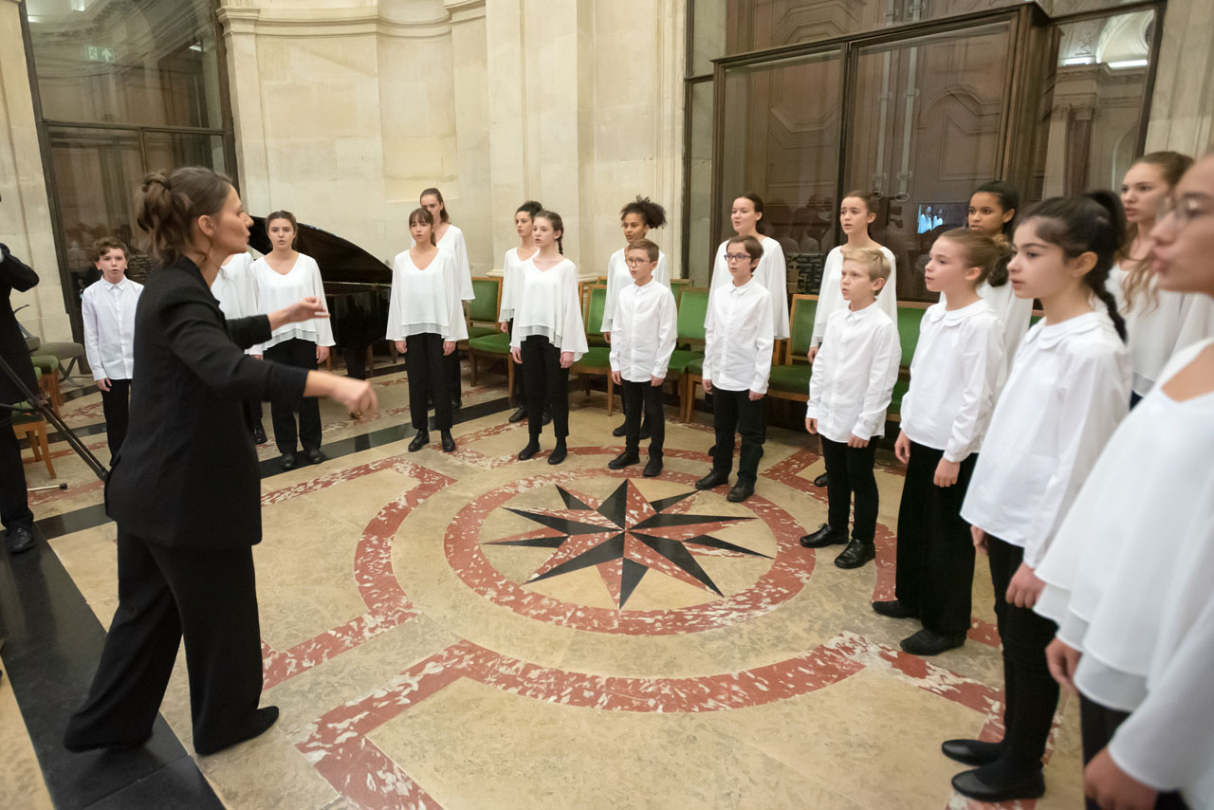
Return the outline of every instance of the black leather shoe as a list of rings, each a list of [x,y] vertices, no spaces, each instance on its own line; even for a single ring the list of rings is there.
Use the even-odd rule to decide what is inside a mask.
[[[528,413],[526,407],[520,406],[512,413],[508,419],[508,423],[517,423],[527,418]]]
[[[1002,756],[1003,749],[1002,744],[969,739],[952,739],[944,742],[941,747],[943,753],[951,759],[963,764],[977,767],[993,763]]]
[[[258,423],[253,426],[253,438],[256,445],[262,445],[267,443],[268,439],[262,424]]]
[[[429,435],[428,430],[419,430],[408,446],[408,452],[415,452],[419,450],[424,446],[429,443]]]
[[[639,454],[634,452],[624,451],[608,463],[609,468],[615,470],[622,469],[628,466],[634,465],[640,462]]]
[[[754,483],[739,479],[727,495],[727,500],[731,502],[742,502],[748,499],[754,492]]]
[[[813,485],[816,487],[822,488],[827,486],[827,474],[823,473],[815,478],[813,481]]]
[[[320,464],[329,459],[318,447],[307,451],[306,456],[312,464]]]
[[[7,539],[7,545],[8,549],[11,554],[18,554],[30,550],[37,543],[31,529],[26,527],[17,527],[8,532]]]
[[[841,554],[835,559],[834,564],[838,567],[844,569],[851,569],[858,568],[875,558],[875,544],[871,541],[863,541],[853,538]]]
[[[642,440],[647,440],[651,438],[651,428],[648,422],[644,422],[641,427],[639,434],[639,438]]]
[[[952,780],[952,785],[955,791],[966,797],[989,803],[1040,798],[1045,792],[1045,785],[1043,773],[1039,769],[1010,783],[990,785],[985,782],[976,775],[976,771],[967,771],[956,775]]]
[[[551,410],[546,408],[543,414],[542,424],[545,426],[549,425],[552,421],[552,415]]]
[[[443,452],[450,453],[456,451],[456,445],[449,429],[440,431],[441,440],[441,444]]]
[[[848,539],[846,532],[837,532],[824,522],[817,530],[800,538],[800,544],[806,548],[821,548],[833,545],[846,543]]]
[[[872,607],[875,612],[885,617],[897,619],[919,618],[918,612],[910,609],[906,605],[895,599],[891,601],[872,602]]]
[[[280,466],[285,470],[293,470],[297,465],[297,459],[295,453],[283,453],[280,459]]]
[[[557,465],[562,463],[567,457],[567,448],[565,442],[563,441],[559,441],[547,460],[550,465]]]
[[[540,449],[539,441],[532,440],[519,453],[517,457],[520,460],[530,460]]]
[[[965,633],[949,633],[941,634],[924,628],[909,637],[901,641],[900,646],[904,651],[917,656],[933,656],[960,647],[965,643],[966,637]]]
[[[195,741],[195,749],[198,754],[203,755],[213,754],[238,744],[258,737],[274,725],[279,716],[279,709],[273,706],[257,709],[253,718],[248,727],[233,740],[202,745]]]
[[[727,484],[729,479],[728,473],[720,472],[714,470],[707,475],[696,482],[694,487],[698,490],[705,490],[712,489]]]
[[[626,422],[625,422],[614,429],[612,433],[613,437],[622,437],[626,436]]]
[[[650,478],[659,476],[661,474],[663,467],[663,459],[650,457],[643,471],[643,476]]]
[[[451,406],[452,410],[458,410],[462,408],[462,400],[459,398],[453,398],[451,402]]]

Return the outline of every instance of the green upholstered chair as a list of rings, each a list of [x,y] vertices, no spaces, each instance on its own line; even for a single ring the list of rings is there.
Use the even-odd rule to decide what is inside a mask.
[[[607,411],[609,416],[614,413],[614,384],[611,374],[609,345],[601,334],[602,319],[606,301],[606,284],[595,284],[585,285],[583,292],[583,322],[586,327],[588,350],[571,368],[571,372],[578,374],[583,383],[585,391],[589,394],[591,377],[604,376],[606,380],[608,400]]]
[[[890,405],[887,412],[887,421],[900,422],[900,406],[904,396],[909,388],[909,379],[901,376],[896,382],[892,392]]]
[[[808,387],[812,369],[807,357],[811,342],[818,295],[795,294],[792,298],[790,313],[790,338],[786,341],[782,361],[773,364],[769,385],[768,396],[776,398],[804,402],[808,400]]]
[[[59,359],[55,355],[45,354],[33,354],[31,358],[31,362],[39,373],[39,385],[54,412],[59,415],[59,409],[64,404],[59,384],[58,372],[60,367]]]
[[[56,478],[49,447],[46,421],[38,411],[34,410],[28,401],[14,404],[17,409],[26,409],[11,412],[12,418],[12,428],[18,440],[26,437],[32,452],[32,458],[23,458],[23,463],[27,464],[43,462],[51,479]],[[42,369],[35,365],[35,376],[41,388],[47,376],[55,377],[54,373],[44,376]]]
[[[919,337],[922,319],[926,309],[931,304],[920,302],[908,302],[904,301],[898,303],[897,314],[897,324],[901,345],[901,360],[900,364],[903,369],[909,369]]]
[[[682,293],[691,287],[691,279],[670,279],[670,287],[675,298],[676,306],[680,305]]]
[[[467,345],[470,363],[471,382],[473,386],[477,385],[479,369],[479,361],[484,360],[505,362],[507,369],[508,387],[509,397],[513,397],[514,387],[513,382],[515,369],[515,365],[510,352],[510,335],[496,330],[493,334],[470,338]]]
[[[472,284],[475,298],[468,305],[468,334],[470,339],[499,333],[498,320],[500,308],[501,286],[502,279],[490,277],[473,277]]]
[[[609,342],[602,336],[602,321],[605,310],[606,296],[606,283],[598,283],[586,286],[585,293],[589,298],[584,308],[586,320],[585,322],[588,347],[609,347]]]
[[[701,370],[705,337],[704,323],[707,312],[709,290],[680,285],[683,289],[676,293],[677,317],[676,345],[684,348],[678,348],[672,353],[667,379],[677,381],[678,385],[680,418],[685,420],[689,410],[687,402],[694,391],[689,384],[691,378],[687,370],[694,364]]]

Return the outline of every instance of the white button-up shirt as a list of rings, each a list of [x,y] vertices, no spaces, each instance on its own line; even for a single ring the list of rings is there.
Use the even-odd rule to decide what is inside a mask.
[[[713,386],[728,391],[752,391],[758,394],[766,394],[771,368],[775,329],[771,293],[753,277],[740,287],[732,283],[716,287],[710,294],[706,327],[706,345],[702,377]]]
[[[610,363],[613,372],[620,372],[623,379],[632,382],[650,382],[652,377],[665,378],[675,343],[677,327],[677,314],[675,300],[669,288],[659,283],[655,275],[644,287],[634,283],[620,290],[611,331]]]
[[[1053,325],[1042,321],[1032,327],[1021,343],[1009,378],[997,404],[960,514],[966,521],[1011,544],[1025,548],[1024,562],[1034,569],[1040,564],[1067,510],[1121,419],[1128,412],[1131,384],[1130,357],[1106,313],[1096,310]]]
[[[901,352],[898,330],[878,302],[859,310],[843,309],[834,312],[829,318],[821,351],[816,357],[811,376],[806,417],[818,420],[818,431],[823,437],[836,442],[846,442],[852,435],[866,440],[883,435],[887,411],[898,375]]]
[[[777,339],[787,339],[789,335],[788,287],[786,259],[781,245],[775,238],[756,236],[763,250],[762,257],[753,274],[754,279],[771,293],[770,302],[772,308],[774,333]],[[710,289],[715,293],[718,289],[732,286],[732,277],[725,257],[729,243],[725,241],[719,245],[714,261],[714,266]],[[735,243],[734,251],[745,252],[742,246]]]
[[[828,254],[824,267],[816,309],[811,342],[811,346],[818,346],[823,342],[830,316],[837,311],[848,310],[849,302],[843,298],[841,288],[844,246],[832,248]],[[887,315],[896,328],[898,321],[897,311],[896,266],[895,256],[887,247],[877,245],[890,264],[891,274],[877,297],[877,304]]]
[[[133,348],[136,306],[144,286],[124,277],[118,284],[112,284],[103,278],[85,289],[82,296],[82,317],[84,326],[86,355],[95,380],[129,380],[133,378]]]
[[[921,445],[944,451],[944,458],[951,462],[960,462],[979,449],[991,416],[1004,366],[1003,325],[986,300],[980,299],[972,305],[949,311],[942,302],[929,307],[924,314],[910,372],[910,386],[900,405],[901,430],[911,440]]]
[[[627,248],[621,248],[608,259],[606,292],[600,332],[613,332],[613,324],[617,311],[620,292],[635,285],[626,260]],[[653,278],[658,284],[669,288],[670,284],[669,268],[665,254],[660,251]]]

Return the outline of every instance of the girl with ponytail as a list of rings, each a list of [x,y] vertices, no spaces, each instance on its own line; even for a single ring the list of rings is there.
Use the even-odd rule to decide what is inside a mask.
[[[500,332],[512,334],[516,300],[520,293],[522,269],[525,261],[533,256],[537,250],[533,232],[534,216],[544,210],[543,205],[536,201],[530,200],[523,203],[516,211],[514,218],[514,226],[520,241],[519,245],[506,251],[503,262],[503,283],[499,310]],[[516,423],[528,417],[525,395],[525,379],[521,364],[515,369],[514,386],[509,395],[520,404],[507,420],[511,423]]]
[[[944,754],[977,768],[954,776],[953,787],[964,796],[990,802],[1037,798],[1046,791],[1041,762],[1059,696],[1058,685],[1050,675],[1044,651],[1055,635],[1056,624],[1032,611],[1044,585],[1035,572],[1048,551],[1066,511],[1128,408],[1131,372],[1124,324],[1105,285],[1124,235],[1124,217],[1119,200],[1110,192],[1047,200],[1035,208],[1016,228],[1009,281],[1017,297],[1040,300],[1046,316],[1027,333],[992,416],[960,515],[971,527],[975,546],[989,555],[1005,671],[1005,733],[1002,741],[950,740],[944,744]]]
[[[1033,301],[1016,296],[1009,282],[1008,264],[1011,258],[1015,221],[1019,206],[1019,194],[1015,187],[1005,181],[990,181],[982,185],[971,195],[968,212],[968,228],[991,237],[1001,249],[1001,255],[987,279],[978,287],[978,293],[990,306],[1003,325],[1003,341],[1005,352],[1004,378],[1008,373],[1020,342],[1030,327]]]

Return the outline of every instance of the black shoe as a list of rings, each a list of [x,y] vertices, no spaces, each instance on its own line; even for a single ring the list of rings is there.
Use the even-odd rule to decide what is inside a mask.
[[[822,488],[827,486],[827,474],[823,473],[815,478],[813,481],[813,485],[816,487]]]
[[[258,423],[253,426],[253,438],[256,446],[266,444],[268,440],[263,425]]]
[[[235,738],[229,741],[208,746],[201,746],[195,742],[195,751],[201,755],[213,754],[243,742],[256,738],[272,727],[279,717],[279,711],[277,707],[269,706],[257,710],[252,721],[247,729]]]
[[[550,409],[546,408],[544,411],[542,421],[543,425],[545,426],[549,425],[552,421],[552,414]]]
[[[538,440],[533,440],[528,443],[523,450],[519,452],[517,456],[519,460],[529,460],[540,450],[540,446]]]
[[[754,492],[754,483],[739,479],[727,495],[727,500],[731,502],[742,502],[748,499]]]
[[[631,452],[626,450],[610,461],[608,464],[609,469],[617,470],[622,469],[628,466],[634,465],[640,462],[639,454],[635,452]]]
[[[924,628],[909,637],[901,641],[900,646],[904,651],[917,656],[934,656],[951,649],[961,647],[966,641],[966,633],[937,633]]]
[[[835,559],[834,564],[838,567],[844,569],[854,569],[862,566],[875,558],[875,546],[873,541],[863,541],[853,538],[841,554]]]
[[[919,618],[918,612],[910,609],[906,605],[895,599],[891,601],[872,602],[872,607],[875,612],[886,617],[897,619]]]
[[[695,483],[696,490],[706,490],[727,484],[729,479],[729,473],[719,472],[715,470]]]
[[[288,452],[290,453],[283,453],[280,459],[280,465],[283,470],[293,470],[297,465],[297,458],[295,453]]]
[[[651,438],[651,429],[649,423],[645,422],[641,426],[639,434],[639,438],[642,440],[647,440]]]
[[[9,531],[7,537],[7,545],[8,549],[11,554],[18,554],[30,550],[37,543],[31,529],[26,527],[18,527]]]
[[[462,398],[453,398],[451,402],[451,406],[452,410],[458,410],[462,408]]]
[[[800,538],[800,544],[806,548],[821,548],[833,545],[846,543],[848,539],[846,532],[837,532],[824,522],[816,531]]]
[[[977,767],[993,763],[1001,757],[1004,749],[1002,743],[989,742],[969,739],[953,739],[943,743],[941,747],[944,754],[951,759],[960,763]]]
[[[659,476],[661,474],[663,467],[663,462],[661,458],[655,458],[651,457],[647,463],[643,471],[643,476],[650,478]]]
[[[450,430],[440,430],[441,444],[443,452],[450,453],[456,451],[456,445],[452,436]]]
[[[1011,782],[996,784],[988,784],[979,777],[976,770],[967,771],[953,776],[952,785],[955,791],[966,797],[989,803],[1017,800],[1037,799],[1045,794],[1045,784],[1042,771],[1038,769]]]
[[[558,441],[556,446],[548,458],[549,465],[557,465],[562,463],[567,457],[567,450],[566,443],[563,439]]]
[[[527,418],[528,413],[526,407],[520,406],[512,413],[508,419],[508,423],[517,423]]]
[[[310,450],[306,451],[306,456],[312,464],[320,464],[329,459],[318,447]]]
[[[413,439],[408,446],[408,452],[415,452],[419,450],[424,446],[429,443],[429,435],[428,430],[418,430]]]
[[[622,437],[626,436],[626,422],[615,428],[612,433],[613,437]]]
[[[716,450],[717,448],[715,444],[710,447],[707,453],[710,457],[715,457]]]

